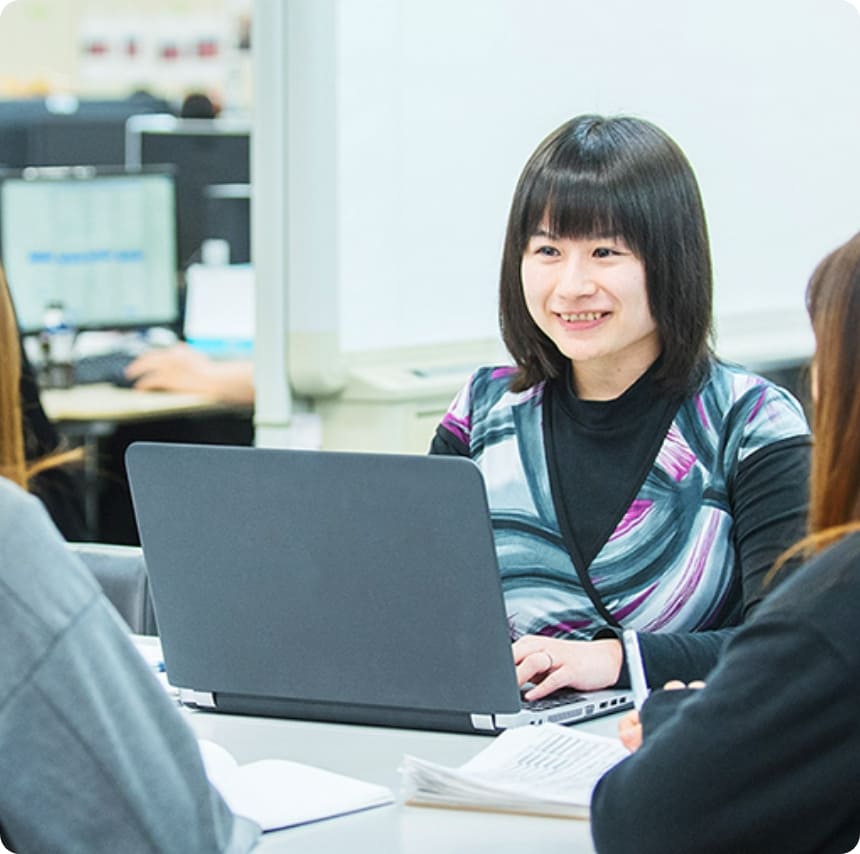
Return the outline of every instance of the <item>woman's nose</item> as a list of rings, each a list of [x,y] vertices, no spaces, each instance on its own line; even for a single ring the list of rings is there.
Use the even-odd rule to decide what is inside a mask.
[[[590,295],[596,292],[597,284],[592,275],[589,265],[575,258],[571,258],[561,267],[559,278],[556,285],[556,290],[568,298],[573,298]]]

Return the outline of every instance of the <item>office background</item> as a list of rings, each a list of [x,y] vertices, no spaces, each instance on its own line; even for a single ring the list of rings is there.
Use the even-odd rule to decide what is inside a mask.
[[[135,89],[146,88],[168,98],[179,99],[191,88],[217,91],[228,110],[246,109],[251,102],[250,60],[246,49],[252,0],[76,0],[5,0],[0,31],[0,90],[4,97],[37,94],[75,94],[91,97],[123,96]]]
[[[802,309],[804,284],[816,260],[856,230],[860,121],[854,106],[860,80],[860,14],[844,0],[702,4],[663,0],[650,3],[492,0],[294,2],[281,7],[257,4],[254,24],[265,18],[268,46],[255,55],[257,113],[262,135],[286,144],[259,150],[259,170],[287,200],[278,215],[258,217],[256,258],[284,272],[263,277],[258,287],[288,278],[288,294],[260,291],[259,340],[258,423],[275,444],[285,436],[269,429],[283,408],[282,390],[266,367],[282,359],[294,371],[302,360],[318,367],[320,387],[348,383],[349,361],[326,365],[327,355],[418,344],[437,351],[440,344],[495,335],[496,276],[508,203],[519,170],[539,139],[569,115],[592,110],[641,114],[664,126],[686,150],[701,181],[714,249],[717,317],[721,345],[736,333],[745,339],[732,355],[763,338],[756,363],[805,358],[812,346]],[[328,336],[328,347],[297,352],[294,344],[309,336]],[[273,248],[271,223],[280,223],[286,238]],[[278,339],[277,329],[288,329],[290,344]],[[273,161],[287,152],[286,170]],[[283,110],[281,127],[270,115]]]
[[[332,408],[352,397],[378,409],[406,400],[423,405],[419,428],[428,440],[433,420],[468,364],[497,352],[496,279],[507,209],[518,172],[540,138],[566,118],[585,111],[630,112],[665,126],[687,152],[701,182],[714,250],[719,343],[743,360],[770,367],[805,361],[812,345],[802,308],[804,284],[816,260],[857,229],[860,63],[860,13],[846,0],[732,0],[716,3],[548,0],[182,0],[143,2],[15,0],[0,17],[0,82],[8,94],[19,88],[120,96],[140,87],[173,100],[191,88],[209,89],[227,111],[253,121],[254,255],[257,284],[257,434],[260,444],[324,442],[320,430],[296,434],[299,417],[337,420]],[[131,37],[137,46],[133,58],[118,56]],[[447,381],[440,381],[446,360],[453,366]]]

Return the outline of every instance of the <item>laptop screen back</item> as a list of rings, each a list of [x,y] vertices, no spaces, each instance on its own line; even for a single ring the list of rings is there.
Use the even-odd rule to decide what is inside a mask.
[[[293,699],[313,703],[449,712],[516,711],[519,700],[483,482],[478,468],[469,460],[437,457],[139,443],[128,449],[127,465],[170,681],[175,685],[218,694]]]

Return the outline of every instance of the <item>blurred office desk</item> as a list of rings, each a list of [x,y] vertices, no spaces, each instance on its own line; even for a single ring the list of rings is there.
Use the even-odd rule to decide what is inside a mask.
[[[224,746],[241,764],[263,758],[282,758],[310,764],[390,787],[398,800],[395,804],[267,834],[263,838],[258,851],[291,854],[323,854],[327,852],[350,852],[354,854],[518,854],[538,848],[545,851],[594,852],[587,820],[556,819],[485,812],[405,806],[401,800],[398,768],[405,752],[451,766],[462,764],[490,743],[490,737],[423,731],[189,712],[187,716],[197,736]],[[590,731],[613,736],[617,731],[618,714],[576,725]]]
[[[42,403],[47,414],[55,423],[77,425],[82,425],[82,431],[93,425],[97,431],[100,424],[113,425],[122,422],[177,415],[191,415],[226,410],[228,407],[202,395],[167,392],[142,392],[127,388],[121,388],[105,383],[71,387],[67,389],[48,389],[41,392]]]
[[[224,404],[203,395],[168,392],[147,392],[105,384],[92,384],[63,389],[46,389],[41,392],[41,400],[47,415],[70,442],[84,446],[84,480],[86,519],[91,539],[107,542],[136,543],[122,455],[126,445],[135,440],[174,441],[235,444],[251,444],[253,440],[252,407]],[[115,492],[114,500],[109,503],[124,529],[115,537],[104,523],[100,497],[105,490]]]

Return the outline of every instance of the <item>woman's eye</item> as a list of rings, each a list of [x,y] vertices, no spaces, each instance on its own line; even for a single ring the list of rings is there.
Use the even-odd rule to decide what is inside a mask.
[[[599,247],[594,250],[594,256],[598,258],[607,258],[619,254],[618,251],[609,247]]]
[[[536,254],[543,255],[549,257],[556,257],[559,253],[555,247],[547,245],[541,245],[536,248]]]

